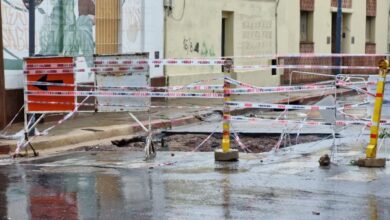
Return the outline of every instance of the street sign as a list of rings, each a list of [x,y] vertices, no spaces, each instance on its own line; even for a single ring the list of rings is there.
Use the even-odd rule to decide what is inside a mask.
[[[72,57],[34,57],[34,58],[25,58],[25,69],[24,73],[25,77],[25,99],[27,110],[27,112],[32,113],[57,112],[70,112],[74,110],[76,105],[76,96],[64,96],[49,94],[50,91],[75,91],[74,61]]]

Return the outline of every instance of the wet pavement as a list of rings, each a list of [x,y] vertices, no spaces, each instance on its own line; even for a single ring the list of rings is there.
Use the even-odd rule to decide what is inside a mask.
[[[327,140],[316,143],[304,144],[277,152],[258,154],[241,154],[239,163],[215,163],[212,153],[159,152],[154,162],[144,162],[142,152],[74,152],[57,156],[17,162],[0,160],[0,219],[224,219],[390,219],[390,192],[387,188],[390,182],[390,169],[369,169],[350,166],[348,161],[362,155],[360,150],[346,145],[345,143],[358,143],[350,138],[339,139],[338,165],[333,165],[329,168],[320,168],[317,161],[320,155],[328,153],[332,140]]]

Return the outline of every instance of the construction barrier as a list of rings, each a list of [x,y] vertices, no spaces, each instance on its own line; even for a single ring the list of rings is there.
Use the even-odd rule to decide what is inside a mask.
[[[297,85],[266,87],[261,87],[242,82],[227,76],[217,79],[197,81],[188,85],[176,86],[152,87],[150,83],[149,65],[195,66],[212,65],[223,66],[232,71],[265,70],[315,69],[320,70],[364,70],[377,71],[378,67],[370,66],[304,65],[300,64],[254,65],[234,65],[233,59],[223,58],[197,59],[162,59],[155,60],[147,59],[147,54],[131,55],[95,56],[93,62],[94,66],[90,68],[78,67],[75,63],[76,58],[66,57],[46,57],[29,58],[25,59],[25,101],[27,113],[48,113],[61,112],[68,113],[58,124],[42,133],[47,133],[53,128],[61,124],[78,112],[80,107],[85,106],[93,107],[97,112],[117,112],[148,111],[152,108],[175,108],[212,109],[217,106],[152,106],[151,98],[219,99],[224,101],[223,110],[223,124],[222,147],[223,152],[229,152],[231,145],[231,136],[234,135],[234,140],[245,150],[245,145],[240,140],[236,132],[231,127],[231,123],[237,121],[288,125],[289,124],[298,124],[304,126],[341,126],[360,125],[373,128],[379,124],[389,125],[389,121],[372,122],[351,117],[343,111],[366,106],[368,102],[353,104],[340,105],[336,102],[331,105],[318,105],[279,104],[251,101],[236,101],[233,97],[243,95],[286,94],[308,92],[336,92],[340,88],[359,91],[368,96],[375,95],[366,91],[367,86],[376,85],[376,81],[358,80],[351,75],[329,75],[330,83],[313,83]],[[232,116],[232,111],[238,109],[255,109],[292,111],[324,111],[339,112],[345,117],[349,117],[349,120],[336,120],[331,122],[281,119],[263,119],[240,116]],[[93,73],[94,85],[78,85],[75,81],[75,74],[85,74]],[[291,55],[291,57],[363,57],[358,54],[354,55],[346,54],[332,55],[324,54],[312,55],[305,54],[301,55]],[[276,55],[270,56],[264,55],[262,56],[244,56],[240,58],[282,58],[286,56]],[[219,79],[224,81],[223,85],[203,85]],[[27,145],[30,141],[23,140],[19,146],[19,150]],[[27,122],[27,130],[34,126]],[[93,98],[94,102],[87,102],[88,98]],[[368,55],[375,58],[382,55]],[[77,102],[78,98],[83,98],[82,102]]]

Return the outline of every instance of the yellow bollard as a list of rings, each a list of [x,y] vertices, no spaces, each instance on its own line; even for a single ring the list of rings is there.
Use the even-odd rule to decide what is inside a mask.
[[[380,123],[381,119],[381,115],[383,100],[384,93],[385,89],[386,79],[387,73],[389,69],[389,60],[382,60],[379,64],[379,76],[377,85],[376,96],[373,113],[371,131],[369,144],[366,149],[366,158],[360,159],[357,161],[357,165],[361,167],[372,167],[370,168],[376,167],[378,168],[386,166],[386,158],[377,158],[377,149],[379,134]]]
[[[224,83],[224,102],[223,121],[223,129],[222,148],[223,152],[225,153],[230,151],[230,120],[231,116],[230,114],[230,110],[229,106],[224,103],[231,101],[230,96],[230,91],[229,93],[230,85],[230,84],[225,78]]]
[[[370,142],[366,150],[366,157],[369,158],[376,158],[379,133],[380,124],[381,118],[381,114],[383,102],[383,96],[385,87],[386,79],[387,74],[389,66],[389,61],[385,60],[382,60],[379,65],[380,70],[379,72],[379,76],[377,85],[376,96],[373,114],[370,138]]]

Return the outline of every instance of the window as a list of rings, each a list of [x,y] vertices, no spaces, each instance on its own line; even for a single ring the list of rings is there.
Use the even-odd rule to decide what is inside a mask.
[[[366,20],[366,43],[375,43],[375,17],[367,17]]]
[[[305,11],[301,11],[300,22],[300,41],[303,42],[312,42],[313,40],[313,12]]]

